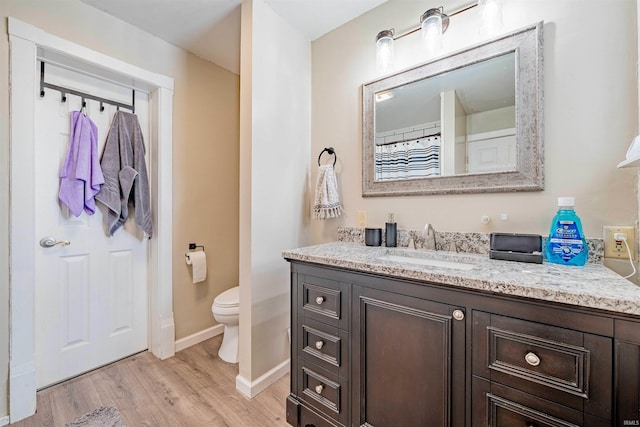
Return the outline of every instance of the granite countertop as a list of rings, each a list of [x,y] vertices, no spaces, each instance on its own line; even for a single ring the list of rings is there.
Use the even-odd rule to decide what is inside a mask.
[[[474,289],[508,295],[512,295],[640,316],[640,287],[600,264],[591,264],[581,267],[565,266],[548,263],[534,264],[489,259],[488,255],[464,254],[443,251],[413,250],[402,248],[370,247],[355,243],[334,242],[284,251],[281,255],[286,259],[337,267],[401,278],[415,279],[463,288]],[[470,270],[461,270],[445,267],[418,265],[412,262],[388,260],[383,258],[388,255],[449,262],[463,263]]]

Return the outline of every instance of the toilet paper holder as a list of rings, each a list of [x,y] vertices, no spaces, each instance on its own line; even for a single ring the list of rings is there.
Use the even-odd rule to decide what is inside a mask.
[[[203,245],[198,245],[195,243],[189,243],[188,245],[188,249],[191,251],[193,251],[197,249],[198,248],[202,248],[202,251],[205,251],[205,249]],[[185,253],[185,256],[187,257],[190,255],[187,253]]]

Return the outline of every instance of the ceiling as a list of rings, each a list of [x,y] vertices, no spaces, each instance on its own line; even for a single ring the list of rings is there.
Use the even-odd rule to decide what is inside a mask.
[[[240,6],[243,0],[80,0],[83,2],[137,27],[153,35],[237,74],[240,70]],[[310,40],[315,39],[387,1],[388,0],[264,0],[275,12]]]

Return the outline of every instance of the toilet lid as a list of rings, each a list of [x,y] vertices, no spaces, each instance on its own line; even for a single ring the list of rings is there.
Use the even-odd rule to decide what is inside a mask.
[[[217,296],[214,300],[214,305],[222,307],[230,307],[239,305],[239,285],[223,292]]]

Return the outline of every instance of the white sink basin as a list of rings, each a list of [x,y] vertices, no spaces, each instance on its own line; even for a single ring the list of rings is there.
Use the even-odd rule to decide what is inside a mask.
[[[474,269],[476,265],[461,262],[441,260],[426,258],[422,258],[407,256],[387,254],[378,257],[377,259],[385,261],[390,261],[394,262],[418,265],[434,267],[439,267],[466,271]]]

